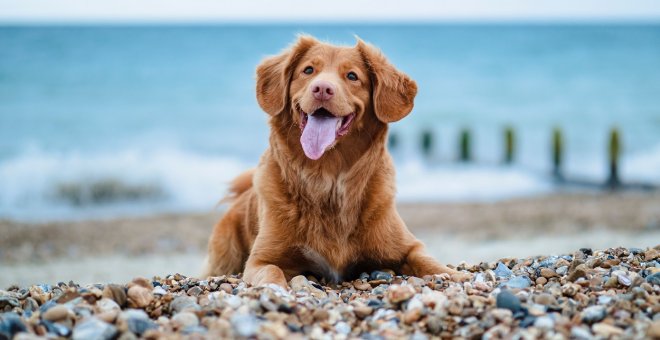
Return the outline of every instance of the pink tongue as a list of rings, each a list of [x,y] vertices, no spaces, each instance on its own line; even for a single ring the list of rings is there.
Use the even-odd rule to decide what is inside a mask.
[[[334,117],[314,115],[308,116],[308,121],[304,128],[301,138],[301,142],[305,155],[312,160],[317,160],[322,156],[326,148],[330,146],[335,141],[336,133],[339,117]]]

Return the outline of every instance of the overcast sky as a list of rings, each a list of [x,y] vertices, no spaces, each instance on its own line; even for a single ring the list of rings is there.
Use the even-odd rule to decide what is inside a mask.
[[[0,0],[0,22],[85,22],[124,21],[133,22],[166,21],[192,22],[199,21],[229,22],[244,21],[256,22],[289,21],[352,21],[511,21],[647,21],[660,22],[660,0],[444,0],[378,0],[374,1],[358,0],[213,0]]]

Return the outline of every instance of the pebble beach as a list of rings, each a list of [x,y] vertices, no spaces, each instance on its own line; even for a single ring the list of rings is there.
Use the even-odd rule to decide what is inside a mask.
[[[546,338],[605,339],[609,338],[660,339],[660,245],[653,248],[615,248],[595,250],[585,248],[560,256],[541,256],[518,259],[508,258],[472,265],[458,264],[455,268],[468,275],[411,277],[396,275],[387,269],[363,274],[357,280],[328,285],[311,277],[298,276],[291,279],[288,290],[277,286],[251,287],[238,276],[226,276],[198,279],[177,274],[150,278],[138,277],[126,283],[82,285],[71,282],[20,287],[14,286],[0,292],[0,338],[30,339],[39,337],[84,339],[185,338],[261,338],[265,339],[296,338],[330,339],[361,338],[379,339],[388,338],[430,339],[435,338]]]

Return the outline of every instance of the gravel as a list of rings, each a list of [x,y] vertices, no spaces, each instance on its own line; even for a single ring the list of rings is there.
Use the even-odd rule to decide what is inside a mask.
[[[660,336],[660,250],[660,245],[653,248],[615,248],[603,250],[584,249],[568,255],[509,259],[473,265],[461,264],[456,269],[473,275],[466,282],[455,282],[447,275],[426,276],[421,278],[396,275],[388,269],[363,274],[356,280],[335,285],[325,285],[312,277],[299,276],[291,279],[289,291],[277,286],[251,287],[238,276],[226,276],[197,279],[176,274],[149,279],[137,278],[125,284],[98,284],[81,286],[73,282],[16,287],[0,290],[0,338],[39,336],[84,339],[185,337],[228,338],[286,338],[300,336],[314,338],[374,338],[405,337],[419,339],[460,337],[471,338],[566,338],[587,339],[595,337],[652,338]]]

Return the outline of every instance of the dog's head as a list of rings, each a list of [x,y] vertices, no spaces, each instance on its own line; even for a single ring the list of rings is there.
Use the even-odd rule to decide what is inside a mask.
[[[257,68],[257,99],[263,110],[272,116],[288,115],[284,121],[295,123],[300,129],[299,139],[304,153],[309,159],[316,160],[335,145],[350,144],[352,137],[357,138],[358,132],[372,121],[383,126],[387,123],[398,121],[410,113],[417,90],[416,83],[403,73],[394,68],[376,48],[359,40],[354,47],[340,47],[320,42],[309,36],[302,36],[290,48],[279,55],[265,59]]]

